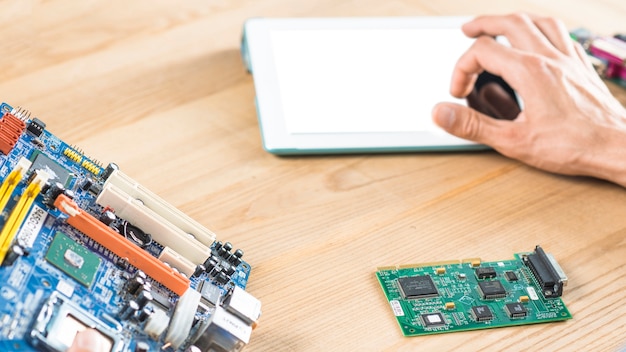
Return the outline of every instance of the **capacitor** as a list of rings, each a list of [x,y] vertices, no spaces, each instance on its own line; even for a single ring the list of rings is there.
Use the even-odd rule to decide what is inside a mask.
[[[16,260],[20,257],[24,255],[24,250],[18,245],[13,245],[7,253],[2,264],[4,266],[9,266],[13,265]]]
[[[146,280],[143,286],[143,289],[147,291],[151,291],[152,289],[152,285],[150,281]]]
[[[233,248],[233,246],[230,242],[226,242],[222,247],[222,250],[226,251],[221,255],[224,257],[227,255],[225,254],[230,254],[230,252]]]
[[[120,312],[119,316],[121,320],[128,320],[139,310],[139,306],[137,302],[133,300],[129,300],[124,306]]]
[[[141,341],[136,344],[134,352],[150,352],[150,345],[147,343],[143,341]]]
[[[56,182],[51,185],[46,194],[47,200],[48,200],[47,204],[52,205],[59,195],[63,194],[65,191],[65,187],[60,182]]]
[[[71,199],[74,199],[75,197],[75,192],[69,189],[66,189],[63,193],[65,196]]]
[[[209,272],[218,264],[217,260],[214,259],[214,257],[210,257],[204,262],[203,266],[204,266],[206,271]]]
[[[115,215],[112,211],[108,210],[105,210],[104,212],[100,214],[99,219],[101,222],[108,226],[114,221],[116,220],[116,216]]]
[[[132,277],[126,284],[126,289],[130,294],[135,295],[140,292],[145,284],[145,282],[143,278],[139,277]]]
[[[213,278],[214,277],[216,277],[220,272],[221,274],[222,267],[219,265],[215,265],[209,272],[209,276]]]
[[[137,302],[139,306],[139,308],[143,308],[144,307],[150,302],[154,299],[150,291],[144,290],[142,290],[138,295],[136,299]]]
[[[137,318],[139,322],[145,322],[151,314],[152,315],[154,311],[152,307],[153,306],[148,305],[144,307],[139,311]]]
[[[123,257],[119,257],[116,262],[116,266],[120,269],[124,271],[128,270],[129,266],[130,268],[130,262],[129,264],[128,258]]]
[[[237,249],[235,252],[230,255],[228,259],[229,263],[233,264],[235,266],[239,266],[237,265],[241,264],[241,259],[244,253],[241,249]]]
[[[145,281],[147,280],[147,276],[144,271],[138,270],[132,275],[135,277],[140,277]]]
[[[192,276],[194,277],[198,277],[199,276],[204,272],[206,271],[206,267],[202,264],[198,264]]]
[[[232,248],[232,244],[231,244],[228,242],[227,242],[221,246],[217,251],[217,253],[220,257],[224,257]]]
[[[114,171],[119,170],[119,168],[117,164],[113,163],[109,163],[102,174],[101,173],[101,178],[104,180],[108,179],[108,178]]]
[[[221,284],[226,284],[229,280],[230,282],[230,277],[225,273],[224,272],[220,272],[215,278],[216,281]]]
[[[222,262],[222,270],[226,275],[230,277],[235,271],[235,267],[226,262]]]

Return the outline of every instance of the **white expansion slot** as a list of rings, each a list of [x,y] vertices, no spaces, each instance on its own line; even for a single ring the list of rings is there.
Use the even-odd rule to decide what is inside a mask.
[[[202,263],[211,255],[210,245],[205,245],[197,240],[188,233],[165,218],[146,205],[144,199],[139,200],[120,189],[112,184],[107,184],[98,197],[96,201],[100,206],[112,208],[117,216],[128,221],[133,225],[138,227],[151,235],[153,239],[165,247],[169,247],[174,251],[184,255],[185,258],[196,264]],[[170,218],[175,215],[171,214]]]
[[[184,232],[192,235],[200,242],[210,247],[216,237],[214,233],[206,228],[141,185],[117,169],[106,179],[105,186],[109,185],[113,185],[127,194],[131,197],[139,200],[148,208],[179,228]]]

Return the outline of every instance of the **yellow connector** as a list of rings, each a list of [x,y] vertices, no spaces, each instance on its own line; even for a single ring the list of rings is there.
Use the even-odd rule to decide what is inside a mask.
[[[27,158],[22,157],[14,168],[4,181],[0,187],[0,213],[4,210],[11,196],[17,185],[22,179],[30,167],[32,163]]]
[[[63,154],[71,160],[72,160],[77,163],[80,163],[82,159],[82,155],[78,152],[70,148],[66,148],[63,152]]]
[[[88,160],[85,159],[82,163],[81,166],[86,169],[92,173],[97,176],[100,172],[100,169],[93,163]]]
[[[33,202],[49,178],[49,174],[42,170],[37,170],[37,174],[25,189],[5,224],[0,233],[0,263],[1,265],[17,232],[28,213]]]

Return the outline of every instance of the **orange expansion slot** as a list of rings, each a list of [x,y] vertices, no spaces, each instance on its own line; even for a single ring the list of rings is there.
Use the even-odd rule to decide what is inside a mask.
[[[5,113],[0,122],[0,150],[3,154],[8,155],[12,150],[15,146],[19,138],[23,132],[26,127],[26,123],[14,115],[10,113]]]
[[[63,212],[70,216],[66,222],[120,257],[127,258],[130,264],[143,271],[149,276],[169,289],[180,296],[183,295],[190,285],[190,281],[179,273],[175,271],[128,240],[117,233],[89,214],[81,210],[79,206],[72,200],[64,195],[59,195],[55,201],[54,205]]]

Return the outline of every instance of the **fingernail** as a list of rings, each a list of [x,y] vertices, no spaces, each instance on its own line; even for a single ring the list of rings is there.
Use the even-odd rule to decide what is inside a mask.
[[[451,128],[454,124],[456,119],[456,114],[455,110],[450,107],[446,105],[439,105],[436,109],[435,122],[441,127],[447,130]]]

